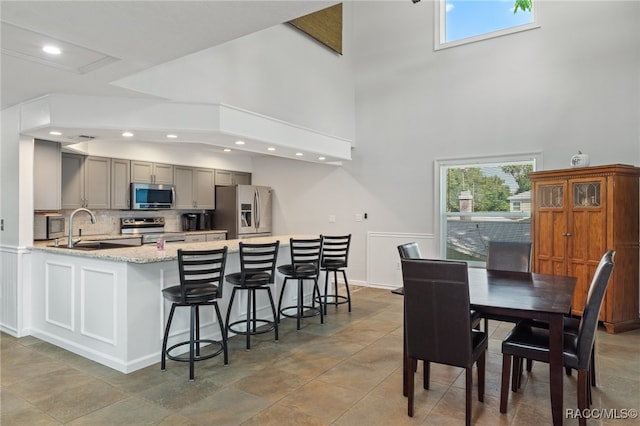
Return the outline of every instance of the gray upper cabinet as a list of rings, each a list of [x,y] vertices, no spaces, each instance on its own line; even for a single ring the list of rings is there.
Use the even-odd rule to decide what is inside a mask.
[[[222,186],[243,185],[247,185],[251,184],[251,173],[245,172],[240,172],[227,170],[217,169],[215,171],[215,185]]]
[[[34,149],[34,210],[57,210],[61,209],[61,145],[56,142],[41,140],[35,140]]]
[[[130,170],[130,160],[116,159],[111,159],[111,209],[129,209],[130,207]]]
[[[213,169],[194,168],[181,166],[175,166],[174,171],[174,179],[176,194],[176,200],[175,209],[215,209],[214,196],[215,175]]]
[[[100,157],[89,157],[81,155],[62,153],[62,209],[72,209],[83,207],[97,209],[110,209],[110,201],[111,185],[110,179],[111,171],[111,159]]]
[[[172,184],[174,184],[174,166],[169,164],[155,163],[131,160],[131,182],[140,183]]]

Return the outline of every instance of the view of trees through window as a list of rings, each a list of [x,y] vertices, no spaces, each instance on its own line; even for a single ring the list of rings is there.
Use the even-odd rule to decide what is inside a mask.
[[[533,161],[487,164],[458,165],[445,167],[443,187],[445,207],[443,225],[446,230],[446,258],[451,259],[484,262],[487,242],[491,240],[510,241],[530,241],[530,207],[531,203],[529,173],[535,169]]]

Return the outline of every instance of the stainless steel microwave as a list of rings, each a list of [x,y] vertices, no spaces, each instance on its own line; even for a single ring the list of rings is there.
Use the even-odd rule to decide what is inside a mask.
[[[60,214],[42,213],[36,213],[34,217],[34,240],[47,240],[64,237],[65,233],[65,217]]]
[[[171,209],[174,207],[175,199],[175,190],[173,185],[161,184],[135,183],[131,183],[131,192],[130,196],[131,204],[130,208],[133,210],[150,210]]]

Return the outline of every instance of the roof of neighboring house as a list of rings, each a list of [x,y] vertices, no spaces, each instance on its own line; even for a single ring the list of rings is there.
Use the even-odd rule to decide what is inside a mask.
[[[527,242],[531,241],[530,220],[510,220],[507,219],[498,221],[470,220],[449,220],[447,223],[447,244],[449,247],[473,257],[484,259],[488,241],[506,241]]]
[[[531,191],[529,190],[530,191],[525,191],[521,193],[515,194],[509,197],[508,198],[509,201],[523,201],[525,200],[530,201],[531,199]]]

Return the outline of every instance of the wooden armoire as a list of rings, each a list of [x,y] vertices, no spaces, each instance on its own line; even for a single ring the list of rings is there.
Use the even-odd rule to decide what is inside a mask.
[[[599,318],[611,334],[640,327],[639,310],[639,266],[640,244],[639,223],[640,167],[617,164],[611,165],[534,172],[530,174],[532,189],[532,214],[533,272],[574,276],[578,278],[573,301],[573,314],[580,315],[583,310],[590,284],[596,268],[603,254],[610,249],[616,250],[614,268]]]

